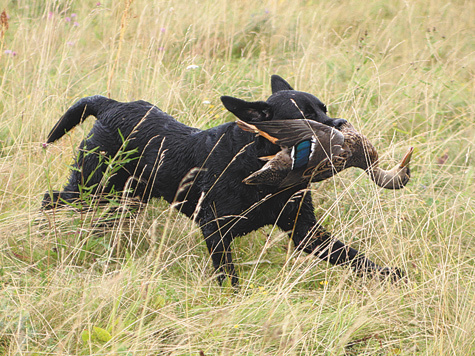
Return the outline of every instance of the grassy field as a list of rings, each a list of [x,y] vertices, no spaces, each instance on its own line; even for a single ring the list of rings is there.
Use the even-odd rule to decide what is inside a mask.
[[[0,0],[1,21],[0,50],[0,354],[17,355],[468,355],[475,354],[475,206],[474,25],[475,1],[392,1],[145,1],[107,1]],[[284,233],[269,226],[234,242],[235,257],[241,280],[240,293],[217,286],[206,247],[197,226],[157,199],[132,218],[123,215],[103,227],[95,223],[108,213],[104,208],[81,214],[65,210],[47,214],[40,211],[41,195],[49,189],[58,189],[65,183],[76,147],[93,124],[92,118],[46,150],[42,146],[47,134],[64,111],[79,98],[99,93],[123,101],[146,99],[189,125],[206,128],[234,120],[219,102],[221,94],[262,101],[269,96],[271,74],[283,75],[296,89],[314,93],[327,104],[331,116],[346,118],[371,140],[388,166],[401,157],[409,146],[415,146],[410,184],[402,191],[385,191],[375,186],[361,171],[353,169],[312,187],[317,216],[337,237],[357,248],[382,265],[402,267],[407,273],[407,282],[394,285],[357,277],[350,271],[295,252]]]

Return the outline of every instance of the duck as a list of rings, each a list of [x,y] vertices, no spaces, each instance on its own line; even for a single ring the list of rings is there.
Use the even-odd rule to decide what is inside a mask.
[[[365,171],[376,185],[388,189],[402,189],[410,180],[410,170],[409,165],[414,148],[411,146],[400,162],[390,170],[385,170],[379,167],[379,159],[377,151],[368,139],[354,128],[352,124],[347,121],[337,128],[331,127],[315,121],[305,119],[268,121],[248,123],[238,119],[236,123],[242,130],[255,133],[281,148],[276,155],[259,157],[262,161],[266,161],[263,167],[244,179],[243,183],[250,185],[266,185],[284,188],[306,183],[323,181],[344,170],[351,167],[356,167]]]

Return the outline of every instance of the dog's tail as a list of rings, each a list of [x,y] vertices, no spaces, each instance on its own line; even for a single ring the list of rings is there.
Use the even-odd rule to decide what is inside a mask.
[[[113,100],[100,95],[93,96],[87,97],[81,99],[68,109],[64,115],[62,116],[48,135],[47,144],[51,143],[57,140],[77,125],[84,121],[88,116],[92,115],[97,117],[99,110],[107,103],[113,101]]]

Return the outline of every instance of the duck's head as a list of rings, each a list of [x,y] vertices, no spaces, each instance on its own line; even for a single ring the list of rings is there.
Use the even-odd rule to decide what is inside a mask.
[[[409,182],[410,178],[410,171],[409,164],[412,156],[413,150],[411,146],[399,164],[389,170],[385,170],[376,165],[377,163],[370,167],[366,171],[370,176],[373,181],[379,186],[388,189],[401,189]]]

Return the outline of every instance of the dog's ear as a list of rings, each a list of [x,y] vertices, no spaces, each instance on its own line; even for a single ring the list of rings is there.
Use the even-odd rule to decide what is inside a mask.
[[[228,96],[222,96],[221,100],[226,109],[233,113],[237,117],[243,121],[250,123],[251,122],[257,122],[270,120],[272,116],[272,110],[271,106],[267,103],[263,101],[249,102],[236,98]]]
[[[272,75],[271,78],[271,84],[272,92],[273,94],[279,91],[286,90],[294,90],[287,81],[286,81],[281,77],[277,75]]]

